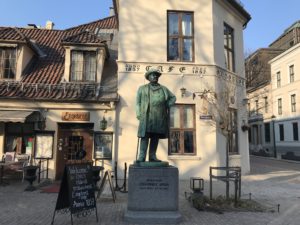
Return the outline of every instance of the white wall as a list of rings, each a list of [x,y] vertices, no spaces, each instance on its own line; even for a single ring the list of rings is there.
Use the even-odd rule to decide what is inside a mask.
[[[0,160],[2,160],[2,157],[4,153],[4,141],[5,133],[4,128],[5,130],[5,125],[2,121],[0,124],[0,149],[2,149],[2,151],[0,151]]]
[[[177,97],[177,103],[194,104],[196,109],[196,142],[197,152],[196,156],[168,156],[168,140],[161,140],[157,152],[159,158],[179,168],[180,178],[187,179],[192,176],[208,177],[209,171],[209,166],[225,166],[226,142],[223,136],[216,133],[215,127],[212,122],[199,119],[202,102],[199,97],[192,99],[192,93],[206,89],[214,90],[218,83],[229,77],[238,81],[244,77],[242,22],[240,18],[229,15],[223,6],[216,5],[215,1],[202,0],[189,2],[176,0],[159,1],[155,0],[146,2],[133,0],[120,0],[119,25],[119,42],[118,75],[120,100],[117,110],[119,129],[116,135],[118,139],[118,152],[117,159],[121,168],[124,161],[130,164],[135,160],[137,147],[137,133],[138,121],[135,114],[135,103],[138,87],[149,82],[144,77],[147,65],[154,67],[162,66],[164,70],[158,82],[168,87]],[[195,62],[187,63],[167,61],[167,10],[194,11]],[[225,62],[224,56],[223,25],[224,21],[231,25],[235,30],[236,43],[235,47],[236,57],[236,75],[223,69]],[[241,121],[238,121],[240,155],[231,157],[231,165],[243,165],[243,173],[249,172],[249,164],[247,132],[240,132]],[[235,106],[238,110],[238,119],[242,120],[246,112],[246,106],[241,105],[242,99],[246,97],[245,86],[236,88],[236,98]],[[205,68],[205,73],[200,75],[192,73],[193,67]],[[182,99],[180,89],[183,85],[187,91],[187,95]],[[128,71],[125,67],[129,65],[135,66],[135,70]],[[171,72],[167,71],[168,65],[176,68]],[[178,67],[186,67],[183,72],[178,71]]]
[[[145,2],[146,1],[126,0],[120,0],[119,27],[119,61],[136,62],[167,62],[167,10],[173,10],[190,11],[194,12],[195,55],[196,57],[195,63],[210,64],[214,63],[213,54],[213,43],[212,14],[212,2],[207,0],[189,1],[190,2],[175,0],[153,0]]]

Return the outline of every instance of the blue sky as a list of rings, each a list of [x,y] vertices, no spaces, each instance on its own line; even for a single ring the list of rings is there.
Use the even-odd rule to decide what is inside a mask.
[[[300,1],[298,0],[241,0],[245,8],[251,15],[252,19],[249,23],[244,31],[244,42],[245,50],[254,51],[259,48],[266,47],[278,38],[284,31],[287,28],[295,22],[300,20]]]
[[[112,0],[0,0],[0,6],[1,10],[0,17],[0,26],[10,26],[23,27],[30,23],[42,26],[45,26],[46,21],[51,19],[55,24],[55,29],[63,29],[93,21],[105,17],[109,15],[109,7],[112,6]]]
[[[0,14],[0,26],[12,26],[23,27],[30,23],[33,23],[44,27],[47,20],[54,21],[56,29],[63,29],[89,22],[105,17],[109,15],[109,8],[112,4],[112,0],[86,0],[82,1],[78,0],[0,0],[0,7],[2,10]],[[300,19],[300,0],[241,0],[246,10],[251,14],[252,18],[244,32],[244,45],[246,51],[254,51],[259,48],[266,47],[278,37],[282,34],[284,30],[296,21]]]

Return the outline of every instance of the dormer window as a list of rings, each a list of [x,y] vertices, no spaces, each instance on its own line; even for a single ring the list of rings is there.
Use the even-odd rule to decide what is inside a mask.
[[[70,81],[87,82],[95,82],[96,80],[96,51],[84,51],[72,50],[71,53],[71,66]]]
[[[105,59],[109,58],[109,53],[108,48],[106,43],[100,39],[92,32],[87,30],[74,35],[69,36],[62,40],[62,44],[65,48],[65,64],[64,81],[69,82],[91,82],[100,83],[104,66]]]
[[[0,47],[0,79],[15,79],[16,77],[16,50],[15,48],[7,47]]]

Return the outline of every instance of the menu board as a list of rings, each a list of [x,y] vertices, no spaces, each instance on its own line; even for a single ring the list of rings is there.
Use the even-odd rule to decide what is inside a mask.
[[[72,213],[76,213],[76,212],[93,208],[95,208],[96,201],[95,200],[94,187],[92,177],[92,168],[91,164],[86,164],[68,165],[67,168],[69,188],[69,190],[70,208]]]
[[[94,190],[94,186],[92,176],[92,165],[89,163],[84,163],[80,164],[74,164],[66,165],[57,201],[56,208],[54,209],[58,210],[66,208],[70,208],[71,213],[74,214],[79,213],[79,212],[96,208],[96,204]]]
[[[52,159],[53,157],[53,137],[54,133],[55,132],[51,131],[43,132],[37,132],[35,142],[36,140],[35,146],[36,144],[35,151],[35,158],[38,159]],[[26,151],[27,153],[27,149],[26,147]]]

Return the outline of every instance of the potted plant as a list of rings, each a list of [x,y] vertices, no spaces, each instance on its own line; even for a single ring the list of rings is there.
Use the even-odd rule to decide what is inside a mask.
[[[28,187],[25,188],[25,191],[32,191],[36,190],[36,186],[35,188],[32,183],[36,180],[37,177],[36,172],[37,174],[37,170],[39,167],[37,166],[32,164],[32,157],[30,157],[30,160],[29,165],[25,166],[24,169],[24,179],[28,181],[29,183]]]

